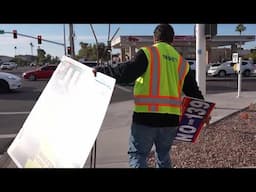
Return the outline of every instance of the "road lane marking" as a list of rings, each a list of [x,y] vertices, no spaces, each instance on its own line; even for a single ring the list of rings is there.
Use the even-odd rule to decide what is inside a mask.
[[[128,93],[132,92],[132,90],[118,85],[115,85],[116,87],[126,92],[130,92]]]
[[[17,134],[0,134],[0,139],[14,138],[15,138]]]
[[[29,111],[27,112],[0,112],[0,115],[20,115],[21,113],[21,115],[25,114],[29,114],[31,112]]]

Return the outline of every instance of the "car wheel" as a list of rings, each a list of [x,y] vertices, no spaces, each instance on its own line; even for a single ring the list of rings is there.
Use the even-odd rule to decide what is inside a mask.
[[[36,80],[36,76],[34,75],[30,75],[28,79],[32,81],[35,81]]]
[[[219,71],[218,75],[220,76],[218,77],[225,77],[226,76],[226,72],[222,70],[223,71]]]
[[[0,80],[0,92],[9,92],[10,90],[8,82],[4,81],[5,80]]]

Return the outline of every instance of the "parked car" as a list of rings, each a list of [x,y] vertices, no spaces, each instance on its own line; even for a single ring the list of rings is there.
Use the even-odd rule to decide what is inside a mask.
[[[46,65],[41,67],[40,67],[34,70],[31,70],[23,73],[22,75],[24,79],[28,79],[29,80],[34,81],[38,79],[50,79],[52,75],[57,67],[57,65]]]
[[[9,91],[18,89],[22,87],[22,85],[21,78],[13,74],[4,72],[0,72],[0,92],[7,92]]]
[[[17,68],[17,64],[14,62],[3,62],[0,67],[2,71],[3,70],[6,69],[11,70]]]
[[[231,75],[236,73],[234,69],[234,65],[237,64],[232,62],[232,61],[227,61],[223,63],[220,63],[212,64],[207,72],[209,76],[217,76],[224,77],[228,75]],[[253,66],[251,62],[247,60],[242,60],[241,71],[244,76],[250,76],[250,75],[253,71]]]
[[[233,68],[233,63],[231,62],[226,62],[222,63],[215,63],[211,65],[207,72],[207,75],[210,76],[217,76],[224,77],[228,75],[234,74],[235,72]]]

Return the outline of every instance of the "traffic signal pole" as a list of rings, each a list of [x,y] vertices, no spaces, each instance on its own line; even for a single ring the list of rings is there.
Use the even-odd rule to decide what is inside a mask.
[[[63,24],[63,28],[64,38],[64,54],[67,55],[66,46],[66,35],[65,24]]]
[[[47,40],[42,38],[41,40],[47,42],[59,45],[64,46],[64,43],[54,42],[56,41]],[[18,36],[28,37],[29,38],[36,39],[37,41],[38,37],[36,37],[24,34],[20,33],[17,33]],[[13,32],[3,32],[9,34],[13,34]]]

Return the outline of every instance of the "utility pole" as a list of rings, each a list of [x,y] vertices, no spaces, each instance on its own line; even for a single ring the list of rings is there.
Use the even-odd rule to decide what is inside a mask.
[[[201,91],[204,97],[206,96],[206,57],[206,47],[205,28],[205,24],[196,24],[196,80]]]
[[[66,35],[65,28],[65,24],[63,24],[63,28],[64,38],[64,55],[68,55],[66,53],[67,50],[66,49]]]
[[[75,51],[74,48],[75,50],[74,43],[74,35],[73,28],[73,24],[69,24],[69,30],[70,40],[71,54],[71,58],[75,58]]]
[[[99,63],[99,59],[98,46],[99,45],[96,34],[95,33],[94,29],[91,23],[90,26],[90,27],[93,33],[96,43],[96,52],[97,56],[96,54],[97,60],[97,66]]]

